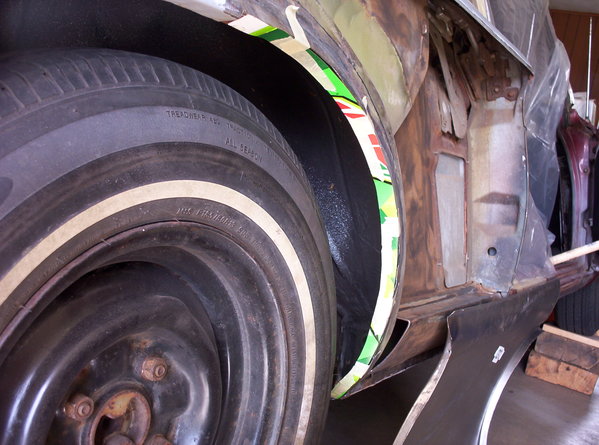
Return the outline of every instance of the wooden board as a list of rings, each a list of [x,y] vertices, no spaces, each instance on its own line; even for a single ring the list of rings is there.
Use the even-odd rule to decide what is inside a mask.
[[[568,363],[589,371],[595,374],[599,374],[599,347],[595,347],[585,342],[581,342],[562,336],[547,332],[542,332],[537,339],[535,347],[535,351],[544,355],[560,361]]]
[[[597,348],[599,348],[599,338],[595,336],[589,337],[584,336],[571,332],[560,329],[555,326],[548,324],[543,324],[543,331],[556,335],[581,343]]]
[[[573,390],[589,395],[593,393],[597,380],[599,376],[574,365],[559,361],[546,356],[535,351],[532,351],[529,356],[525,374],[551,383],[560,385]]]

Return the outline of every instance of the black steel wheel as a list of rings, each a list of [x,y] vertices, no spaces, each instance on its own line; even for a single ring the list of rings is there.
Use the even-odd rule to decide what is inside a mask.
[[[330,255],[322,226],[305,174],[279,134],[253,106],[228,88],[203,74],[164,60],[115,50],[50,50],[0,58],[0,335],[0,444],[67,443],[94,444],[231,444],[317,443],[324,424],[332,378],[335,304]]]

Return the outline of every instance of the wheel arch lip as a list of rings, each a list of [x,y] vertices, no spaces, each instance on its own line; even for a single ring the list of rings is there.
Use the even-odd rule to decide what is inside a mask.
[[[407,115],[424,79],[428,64],[428,21],[424,2],[412,0],[390,4],[381,0],[375,0],[364,3],[352,0],[346,8],[332,8],[330,3],[311,0],[300,2],[295,6],[276,0],[256,2],[242,0],[185,2],[165,0],[198,13],[198,5],[217,4],[221,12],[237,16],[237,20],[223,20],[211,15],[207,17],[222,21],[248,34],[259,35],[254,28],[245,29],[239,24],[245,19],[256,19],[269,28],[282,31],[290,38],[284,45],[274,44],[297,61],[331,94],[350,122],[367,159],[370,150],[369,167],[381,161],[382,169],[372,175],[376,182],[388,186],[388,192],[382,193],[377,186],[379,210],[387,209],[386,227],[381,220],[383,241],[381,258],[383,267],[379,285],[379,294],[366,341],[355,365],[336,385],[332,394],[335,399],[341,397],[374,366],[392,333],[399,304],[404,263],[405,240],[401,235],[404,224],[401,174],[393,136]],[[314,51],[346,87],[348,94],[337,98],[296,55],[307,49]],[[351,26],[351,18],[370,24],[366,33],[370,46],[361,48],[359,29]],[[376,59],[367,55],[367,50],[374,46],[383,47]],[[350,116],[360,114],[363,121],[354,126]],[[404,27],[396,27],[396,20],[400,20]],[[331,19],[331,15],[339,15],[338,20]],[[393,66],[395,70],[386,70],[385,66]],[[374,150],[379,150],[373,160]]]

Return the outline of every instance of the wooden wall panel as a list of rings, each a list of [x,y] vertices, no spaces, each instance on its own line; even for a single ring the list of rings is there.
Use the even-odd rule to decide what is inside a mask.
[[[592,15],[593,19],[592,55],[591,62],[591,96],[596,102],[599,107],[599,14],[592,14],[568,11],[550,10],[551,15],[557,36],[564,44],[572,65],[571,68],[570,80],[574,91],[579,92],[586,91],[588,50],[589,19]]]

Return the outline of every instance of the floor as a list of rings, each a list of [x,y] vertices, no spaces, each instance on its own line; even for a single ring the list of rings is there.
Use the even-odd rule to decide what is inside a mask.
[[[508,383],[498,405],[490,430],[488,445],[599,445],[599,383],[592,397],[524,375],[524,361],[517,368]],[[436,364],[435,360],[431,360],[346,400],[331,402],[327,424],[322,445],[376,445],[392,444],[402,422]]]

